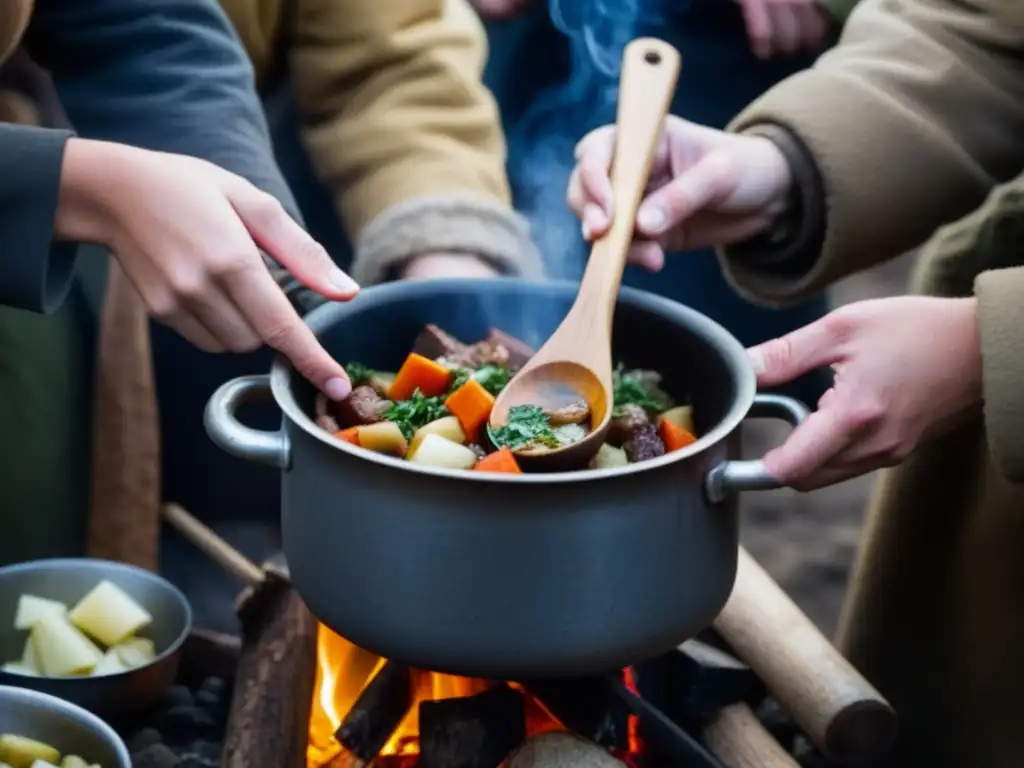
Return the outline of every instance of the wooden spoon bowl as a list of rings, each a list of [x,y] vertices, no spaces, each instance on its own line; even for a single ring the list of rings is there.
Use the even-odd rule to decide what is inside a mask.
[[[605,235],[595,242],[574,305],[554,333],[498,396],[489,421],[490,435],[507,422],[511,408],[530,404],[551,411],[581,398],[590,406],[590,433],[581,440],[541,452],[520,449],[515,452],[523,468],[532,471],[563,471],[584,467],[599,450],[610,425],[613,402],[611,334],[614,311],[639,208],[674,92],[681,64],[679,53],[665,42],[651,38],[641,38],[629,43],[624,52],[617,113],[616,146],[610,174],[615,206],[611,224]]]

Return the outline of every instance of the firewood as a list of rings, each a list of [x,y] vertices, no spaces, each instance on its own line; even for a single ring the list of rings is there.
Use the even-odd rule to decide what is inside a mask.
[[[526,739],[526,723],[523,694],[502,684],[475,695],[424,702],[419,706],[420,754],[417,768],[497,768]]]
[[[335,738],[349,756],[369,763],[375,758],[394,733],[412,706],[413,700],[412,672],[407,666],[388,661],[374,676],[360,694],[335,733]]]

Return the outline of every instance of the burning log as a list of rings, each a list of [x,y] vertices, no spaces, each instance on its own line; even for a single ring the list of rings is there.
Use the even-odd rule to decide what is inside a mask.
[[[413,704],[413,687],[412,672],[407,666],[388,661],[378,672],[363,690],[335,733],[335,738],[345,751],[331,761],[330,768],[341,768],[345,766],[360,768],[374,760],[401,723]]]
[[[570,730],[602,747],[610,749],[627,749],[629,709],[608,685],[604,676],[572,679],[522,681],[523,686],[553,715]]]
[[[522,744],[526,737],[526,721],[523,694],[502,684],[473,696],[421,702],[419,709],[420,742],[420,754],[417,768],[498,768],[513,751]]]

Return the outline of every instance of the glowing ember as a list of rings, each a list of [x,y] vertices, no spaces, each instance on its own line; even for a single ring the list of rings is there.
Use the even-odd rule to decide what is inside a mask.
[[[336,768],[340,766],[362,766],[364,762],[350,755],[334,736],[361,694],[387,664],[386,660],[361,649],[320,625],[317,640],[317,671],[310,719],[307,768]],[[412,705],[379,753],[376,764],[396,768],[415,768],[419,747],[419,706],[421,702],[474,696],[487,691],[495,682],[415,670],[412,674]],[[565,728],[538,700],[525,690],[526,738]],[[631,722],[629,732],[630,752],[639,747],[635,731],[635,723]]]

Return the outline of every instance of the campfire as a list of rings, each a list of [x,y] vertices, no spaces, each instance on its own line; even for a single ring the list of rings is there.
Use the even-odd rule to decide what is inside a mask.
[[[552,710],[573,713],[566,696],[538,695],[528,685],[450,675],[414,669],[380,658],[319,625],[316,644],[317,670],[310,713],[307,768],[359,768],[370,765],[392,768],[424,768],[455,765],[501,765],[523,745],[541,735],[572,730]],[[608,752],[630,766],[641,750],[634,714],[624,716],[618,730],[608,724],[600,726]],[[563,694],[570,693],[565,685],[558,686]],[[630,680],[628,670],[623,681]]]

